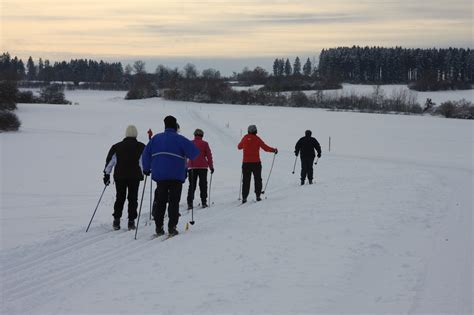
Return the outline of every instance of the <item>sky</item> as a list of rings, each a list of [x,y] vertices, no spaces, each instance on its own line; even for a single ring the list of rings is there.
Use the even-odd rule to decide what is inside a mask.
[[[470,0],[434,0],[426,1],[404,0],[233,0],[15,0],[0,0],[0,50],[27,59],[31,55],[34,59],[67,60],[73,58],[89,58],[130,63],[138,59],[146,61],[148,71],[154,71],[159,62],[168,66],[181,66],[188,62],[194,63],[199,69],[214,67],[225,73],[242,70],[245,66],[252,68],[259,64],[270,70],[274,58],[293,57],[316,59],[323,48],[358,45],[394,47],[393,46],[429,48],[456,47],[473,48],[473,5]]]

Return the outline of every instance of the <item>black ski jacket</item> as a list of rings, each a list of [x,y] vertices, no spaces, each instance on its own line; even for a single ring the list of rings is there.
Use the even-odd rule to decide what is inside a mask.
[[[143,180],[143,176],[141,162],[141,156],[145,146],[144,144],[140,142],[135,138],[131,137],[124,138],[124,140],[113,145],[110,149],[106,159],[106,165],[103,173],[110,174],[114,167],[114,177],[115,181],[128,179],[135,180]]]
[[[305,136],[301,138],[300,138],[296,144],[295,147],[295,153],[297,157],[300,152],[302,158],[310,157],[313,158],[315,157],[315,149],[320,157],[321,153],[321,148],[319,142],[313,137],[309,136]]]

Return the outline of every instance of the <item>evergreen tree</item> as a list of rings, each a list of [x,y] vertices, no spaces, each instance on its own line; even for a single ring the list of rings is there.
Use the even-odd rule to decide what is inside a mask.
[[[286,59],[284,70],[284,72],[286,76],[290,76],[292,73],[292,69],[289,59]]]
[[[303,74],[308,77],[311,75],[312,71],[312,66],[311,62],[309,58],[307,58],[307,60],[304,66],[303,67]]]
[[[44,64],[42,58],[39,58],[38,66],[37,79],[40,80],[44,80],[43,77],[44,76],[43,72],[44,68]]]
[[[280,66],[280,59],[276,58],[274,61],[273,66],[273,74],[276,78],[277,77],[281,75],[279,70]]]
[[[297,56],[294,62],[293,69],[293,75],[297,76],[300,75],[301,75],[301,65],[300,58]]]
[[[27,79],[31,81],[36,80],[37,76],[36,72],[36,68],[33,60],[31,56],[30,56],[27,62]]]

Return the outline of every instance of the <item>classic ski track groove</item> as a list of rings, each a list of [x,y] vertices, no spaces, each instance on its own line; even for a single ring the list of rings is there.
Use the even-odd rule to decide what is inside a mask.
[[[2,271],[6,273],[16,272],[20,270],[22,271],[31,266],[35,266],[38,262],[42,262],[51,258],[58,256],[58,254],[68,253],[85,247],[91,244],[97,244],[97,241],[101,241],[106,240],[105,236],[116,231],[110,230],[85,239],[77,242],[70,242],[73,244],[64,244],[59,248],[50,252],[46,255],[36,254],[31,257],[24,257],[25,262],[11,264],[6,266]]]
[[[68,286],[81,280],[86,279],[92,274],[101,272],[102,270],[110,267],[110,261],[116,263],[130,256],[128,254],[136,254],[143,250],[150,248],[150,241],[156,241],[156,238],[148,239],[139,239],[142,242],[138,244],[133,240],[133,235],[129,233],[120,233],[118,237],[125,240],[126,237],[130,237],[130,242],[124,243],[120,246],[93,256],[87,259],[81,258],[77,258],[83,261],[78,265],[71,266],[68,262],[74,260],[74,253],[89,246],[96,246],[97,243],[112,239],[117,237],[117,233],[112,233],[115,231],[109,231],[80,242],[80,245],[61,249],[29,262],[18,265],[15,269],[11,268],[7,271],[3,272],[4,288],[3,296],[5,302],[12,304],[18,300],[22,300],[28,298],[34,298],[35,295],[45,295],[45,291],[48,292],[45,296],[55,296],[58,289]],[[231,210],[235,210],[239,205],[233,202],[214,208],[217,211],[210,217],[200,220],[203,223],[211,223],[221,218],[234,214]],[[158,243],[161,243],[171,238],[165,238]],[[189,232],[184,231],[181,234]]]

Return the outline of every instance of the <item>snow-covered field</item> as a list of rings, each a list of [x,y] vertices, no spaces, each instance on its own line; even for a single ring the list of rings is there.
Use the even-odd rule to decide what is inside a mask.
[[[380,93],[389,98],[404,93],[408,95],[412,95],[422,107],[425,103],[428,97],[437,105],[447,101],[458,101],[462,99],[465,99],[474,103],[474,90],[444,91],[437,91],[419,92],[409,89],[406,85],[396,84],[390,85],[380,85]],[[343,95],[350,95],[352,94],[369,96],[373,94],[374,92],[375,85],[366,85],[360,84],[360,85],[344,83],[342,85],[342,89],[334,90],[323,90],[324,95],[333,97]],[[248,87],[233,87],[233,89],[241,91],[242,90],[256,90],[262,87],[262,85],[256,85]],[[316,91],[303,91],[308,95],[314,94]],[[291,92],[287,92],[288,96]]]
[[[22,122],[21,132],[0,134],[1,158],[1,314],[86,314],[109,313],[197,314],[398,313],[473,313],[473,251],[473,122],[425,116],[409,116],[330,112],[316,109],[200,104],[165,101],[159,98],[137,101],[125,101],[123,92],[67,91],[67,99],[80,104],[69,106],[20,104],[17,112]],[[109,146],[122,139],[126,125],[133,123],[139,128],[139,140],[146,142],[146,130],[162,131],[164,117],[169,114],[177,117],[184,135],[190,137],[195,128],[202,128],[213,150],[216,167],[212,182],[212,207],[194,212],[195,225],[185,232],[184,225],[192,218],[182,205],[178,236],[165,242],[150,239],[154,231],[153,225],[145,225],[149,212],[149,186],[146,190],[137,241],[133,233],[124,230],[113,232],[111,228],[115,186],[107,188],[89,233],[85,230],[103,187],[102,171]],[[241,154],[235,147],[248,124],[257,124],[260,136],[269,144],[279,149],[264,201],[238,206]],[[316,185],[299,187],[299,176],[291,174],[294,161],[294,143],[310,128],[323,147],[323,156],[315,167]],[[262,152],[265,184],[273,156]],[[333,141],[328,153],[328,137]]]

